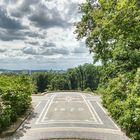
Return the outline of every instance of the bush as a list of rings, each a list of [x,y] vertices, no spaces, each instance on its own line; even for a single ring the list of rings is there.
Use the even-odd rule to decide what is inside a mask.
[[[135,73],[137,74],[129,73],[122,75],[120,75],[116,78],[112,79],[108,84],[108,87],[104,90],[103,97],[103,103],[106,108],[108,108],[108,109],[112,116],[126,132],[126,134],[130,136],[133,140],[139,140],[140,138],[140,96],[140,72],[139,70]]]
[[[0,120],[0,131],[1,133],[3,129],[10,125],[11,121],[11,107],[9,106],[4,105],[2,101],[0,103],[0,117],[1,115]]]
[[[85,90],[84,88],[84,92],[92,92],[92,91],[88,86]]]
[[[0,75],[0,117],[0,132],[3,130],[13,122],[17,119],[18,115],[19,116],[27,110],[31,104],[31,95],[33,91],[34,87],[31,80],[28,76],[22,75],[21,76],[15,75],[13,76],[9,75]]]

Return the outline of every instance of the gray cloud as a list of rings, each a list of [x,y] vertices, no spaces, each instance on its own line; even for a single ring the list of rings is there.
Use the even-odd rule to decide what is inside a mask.
[[[72,23],[74,18],[78,17],[77,13],[78,5],[77,7],[77,2],[65,1],[64,4],[65,8],[63,9],[67,11],[68,12],[64,12],[60,10],[57,6],[57,4],[55,7],[51,8],[40,1],[36,0],[22,0],[22,2],[15,7],[17,8],[12,9],[8,9],[8,4],[16,5],[19,1],[17,0],[4,0],[5,5],[4,6],[0,6],[0,28],[5,29],[5,31],[2,31],[0,34],[0,39],[4,41],[15,40],[24,40],[28,37],[33,38],[45,39],[46,32],[41,33],[39,32],[35,32],[30,29],[30,27],[34,26],[40,28],[40,30],[45,29],[47,29],[55,27],[65,28],[69,28],[71,27],[73,23]],[[29,20],[30,24],[28,28],[27,24],[25,28],[25,26],[23,26],[24,17],[26,16],[26,20]],[[52,6],[56,1],[54,0],[52,1],[48,1],[52,3]],[[34,8],[34,9],[32,8],[33,6]]]
[[[64,55],[68,55],[69,54],[69,50],[65,48],[49,48],[41,47],[37,48],[33,47],[26,47],[22,49],[22,50],[24,54],[37,55],[46,55],[47,56],[60,54]]]
[[[74,53],[79,53],[77,54],[83,53],[87,53],[87,49],[82,47],[77,47],[71,52]]]
[[[5,41],[18,40],[25,40],[26,38],[25,34],[21,31],[16,32],[18,31],[14,30],[12,30],[0,29],[0,40]]]
[[[43,54],[48,55],[53,55],[57,54],[68,55],[69,54],[69,50],[65,48],[50,48],[46,50]]]
[[[31,6],[33,5],[37,5],[39,2],[39,0],[23,0],[22,2],[15,10],[11,11],[11,15],[15,17],[20,18],[31,13],[32,11]]]
[[[27,30],[23,30],[11,29],[13,30],[9,29],[4,29],[0,28],[0,40],[5,41],[6,41],[21,40],[22,40],[22,41],[27,39],[28,37],[33,38],[43,39],[46,37],[42,34],[37,32]]]
[[[5,5],[6,4],[10,4],[10,3],[14,4],[19,1],[17,0],[4,0]]]
[[[32,21],[32,23],[36,26],[43,28],[61,27],[63,28],[67,27],[71,25],[67,20],[62,18],[60,14],[62,14],[57,10],[59,9],[55,8],[50,9],[44,5],[40,3],[36,8],[36,9],[29,18],[30,21]]]
[[[17,30],[26,28],[24,26],[23,27],[19,20],[16,20],[10,17],[7,12],[6,9],[5,9],[2,7],[0,7],[0,28],[8,29],[13,30],[17,29],[15,30]]]
[[[68,11],[67,16],[68,14],[69,19],[74,19],[79,17],[78,13],[79,15],[78,11],[78,7],[79,8],[77,3],[76,2],[74,3],[75,2],[70,2],[68,6]]]
[[[27,31],[26,32],[25,30],[24,35],[32,38],[44,39],[45,37],[45,35],[41,33],[32,31],[30,30]]]
[[[33,46],[41,46],[43,49],[43,47],[46,48],[53,48],[51,47],[55,48],[56,46],[56,44],[52,42],[46,42],[46,41],[42,43],[41,43],[38,41],[25,41],[25,43]]]
[[[61,0],[63,1],[57,0],[3,0],[0,3],[0,44],[4,46],[2,49],[0,45],[0,67],[5,68],[11,68],[15,69],[19,68],[42,69],[65,69],[69,67],[78,66],[76,65],[91,61],[91,56],[87,55],[88,49],[82,44],[78,44],[74,38],[73,31],[73,23],[81,17],[78,13],[78,4],[85,0]]]
[[[72,53],[79,54],[84,53],[88,53],[89,51],[86,47],[85,43],[81,41],[80,43],[79,41],[79,46],[75,48],[74,49],[72,52]]]
[[[36,46],[41,44],[37,41],[26,41],[28,42],[25,41],[26,45],[27,44],[33,45]]]
[[[26,47],[22,49],[23,53],[26,54],[35,55],[39,55],[39,52],[37,50],[32,47]]]
[[[7,10],[0,6],[0,40],[6,41],[15,40],[22,40],[26,38],[26,35],[24,31],[25,30],[29,29],[25,26],[23,26],[21,21],[14,18],[9,15],[8,14]]]
[[[43,45],[43,47],[48,47],[46,48],[51,47],[56,47],[56,44],[51,42],[44,42]]]
[[[7,51],[8,50],[4,48],[0,48],[0,53],[3,53]]]

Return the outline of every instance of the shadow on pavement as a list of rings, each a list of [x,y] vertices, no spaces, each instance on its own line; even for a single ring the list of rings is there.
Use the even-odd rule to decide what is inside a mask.
[[[32,119],[37,117],[37,112],[36,114],[33,110],[32,114],[29,115],[27,119],[27,120],[24,121],[19,128],[13,135],[5,137],[6,138],[2,138],[2,140],[17,140],[24,136],[24,135],[31,127],[30,128],[30,123]]]

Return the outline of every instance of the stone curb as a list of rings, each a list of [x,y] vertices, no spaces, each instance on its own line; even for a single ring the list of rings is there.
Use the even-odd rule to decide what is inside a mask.
[[[0,134],[0,138],[2,138],[13,135],[22,124],[31,114],[33,112],[33,108],[31,108],[27,110],[25,114],[24,114],[20,117],[18,118],[16,122],[15,122],[4,131]]]
[[[69,90],[58,90],[56,91],[50,91],[36,94],[32,94],[32,96],[44,96],[46,94],[60,92],[76,92],[88,94],[96,94],[93,92],[80,91],[76,90],[78,91],[74,90],[75,91]]]

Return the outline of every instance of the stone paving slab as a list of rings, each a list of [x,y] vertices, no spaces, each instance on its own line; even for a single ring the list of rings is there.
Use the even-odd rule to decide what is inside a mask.
[[[112,120],[107,114],[106,110],[103,108],[100,102],[100,97],[76,92],[58,92],[60,93],[55,93],[47,94],[43,96],[34,96],[32,97],[34,106],[34,111],[32,115],[25,121],[14,135],[10,137],[5,138],[5,140],[17,140],[15,139],[24,140],[37,140],[53,138],[83,138],[103,140],[128,140],[128,138],[123,134],[119,128]]]

